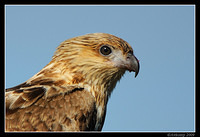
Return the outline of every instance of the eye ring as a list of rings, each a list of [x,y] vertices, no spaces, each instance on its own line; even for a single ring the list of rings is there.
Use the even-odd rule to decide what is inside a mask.
[[[110,47],[106,45],[102,45],[100,49],[100,53],[105,56],[106,56],[112,53],[112,51]]]

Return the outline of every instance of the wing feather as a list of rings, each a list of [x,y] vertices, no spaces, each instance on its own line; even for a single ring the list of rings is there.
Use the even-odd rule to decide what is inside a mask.
[[[95,125],[96,121],[96,113],[95,100],[91,93],[78,86],[72,85],[60,88],[62,86],[56,86],[52,84],[49,87],[47,84],[43,85],[40,85],[36,82],[38,84],[34,85],[23,83],[15,87],[6,90],[6,131],[60,131],[64,130],[67,131],[71,131],[94,130]]]
[[[31,87],[24,89],[21,87],[17,87],[20,89],[16,89],[16,87],[14,88],[8,89],[6,93],[5,92],[6,101],[6,105],[7,109],[12,109],[23,108],[27,107],[31,105],[39,99],[39,98],[43,96],[45,92],[45,88],[41,87]],[[10,90],[13,89],[15,90]]]

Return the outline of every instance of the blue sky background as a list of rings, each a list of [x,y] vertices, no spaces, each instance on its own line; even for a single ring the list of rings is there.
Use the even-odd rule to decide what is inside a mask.
[[[124,39],[133,47],[135,55],[140,61],[140,72],[136,79],[133,73],[127,72],[115,88],[108,103],[107,113],[103,131],[132,131],[136,132],[151,131],[195,131],[195,87],[195,72],[194,55],[195,45],[194,25],[195,7],[192,5],[169,5],[147,6],[143,5],[121,6],[108,6],[104,5],[100,6],[43,6],[25,6],[7,5],[5,9],[5,37],[5,51],[6,55],[5,66],[5,72],[6,88],[15,86],[27,80],[40,70],[50,61],[57,46],[63,41],[73,37],[90,33],[101,32],[113,34]]]

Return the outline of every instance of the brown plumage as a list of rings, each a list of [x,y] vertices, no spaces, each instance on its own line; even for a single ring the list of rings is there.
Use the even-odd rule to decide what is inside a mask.
[[[5,97],[6,99],[6,119],[5,123],[6,127],[6,131],[92,131],[99,131],[102,129],[105,117],[107,101],[118,80],[122,77],[126,70],[135,72],[135,76],[137,76],[139,69],[139,63],[137,59],[134,55],[131,46],[125,41],[115,36],[104,33],[93,33],[69,39],[61,43],[57,49],[51,61],[40,71],[28,80],[21,84],[12,88],[6,89]]]

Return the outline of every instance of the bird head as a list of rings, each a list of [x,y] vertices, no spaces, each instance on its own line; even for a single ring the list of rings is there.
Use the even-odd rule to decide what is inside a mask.
[[[130,72],[135,72],[135,77],[138,75],[139,71],[139,62],[138,60],[133,53],[133,49],[132,48],[127,42],[122,39],[110,34],[102,33],[91,33],[93,34],[88,34],[69,39],[61,43],[61,44],[57,49],[53,58],[53,60],[60,61],[66,61],[66,68],[70,68],[75,72],[80,72],[85,74],[88,73],[92,73],[97,71],[101,71],[116,72],[116,71],[123,72],[127,70]]]
[[[74,74],[73,77],[77,80],[71,80],[77,82],[80,86],[80,81],[84,81],[84,85],[90,85],[90,87],[97,88],[96,91],[107,91],[109,95],[115,86],[117,82],[123,75],[127,71],[131,72],[135,72],[135,78],[139,72],[139,61],[135,56],[132,48],[127,42],[122,39],[110,34],[104,33],[91,33],[93,34],[88,34],[81,36],[75,37],[62,42],[55,53],[53,57],[52,62],[56,62],[56,64],[63,64],[61,68],[63,73]]]

